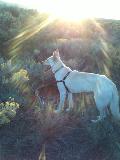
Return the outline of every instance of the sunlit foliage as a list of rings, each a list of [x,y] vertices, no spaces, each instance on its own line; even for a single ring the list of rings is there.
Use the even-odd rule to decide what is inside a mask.
[[[5,124],[8,123],[15,117],[17,109],[19,108],[19,104],[14,101],[14,98],[9,97],[9,101],[4,102],[6,103],[1,102],[3,103],[0,103],[0,127]]]

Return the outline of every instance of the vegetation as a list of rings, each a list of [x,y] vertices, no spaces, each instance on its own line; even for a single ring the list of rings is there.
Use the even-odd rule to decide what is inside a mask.
[[[54,49],[59,48],[61,56],[65,63],[73,69],[90,72],[104,74],[111,78],[117,86],[120,92],[120,41],[120,21],[114,20],[97,19],[95,20],[85,20],[82,22],[67,22],[59,20],[50,21],[49,16],[45,14],[41,14],[34,10],[30,10],[8,5],[4,3],[0,3],[0,138],[0,160],[24,160],[22,159],[36,160],[46,156],[47,159],[62,160],[82,159],[89,160],[108,160],[120,160],[120,143],[119,132],[120,124],[115,123],[110,117],[103,122],[96,124],[91,124],[90,119],[95,118],[97,114],[94,104],[90,95],[86,97],[84,94],[79,95],[75,95],[75,108],[73,112],[67,113],[56,114],[52,111],[56,108],[50,105],[46,106],[46,110],[41,110],[36,96],[35,95],[35,90],[46,82],[48,82],[53,78],[53,74],[45,74],[44,69],[41,63],[44,59],[51,55]]]

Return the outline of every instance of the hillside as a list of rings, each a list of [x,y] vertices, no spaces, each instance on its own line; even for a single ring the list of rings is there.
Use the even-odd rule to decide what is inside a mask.
[[[120,94],[120,20],[94,19],[87,19],[81,22],[68,22],[57,19],[53,21],[49,20],[49,15],[39,13],[35,10],[27,9],[12,5],[7,5],[0,0],[0,138],[0,160],[39,160],[44,160],[46,155],[46,160],[115,160],[120,160],[120,140],[119,136],[120,130],[120,124],[114,121],[111,116],[103,121],[96,124],[91,123],[91,120],[96,118],[98,114],[93,99],[93,95],[80,94],[74,95],[74,110],[71,112],[58,114],[54,113],[58,96],[54,97],[49,97],[49,90],[45,91],[45,109],[42,109],[35,94],[36,89],[41,87],[42,92],[49,87],[51,87],[51,83],[54,83],[52,90],[57,88],[54,80],[54,76],[51,72],[51,70],[47,70],[42,66],[41,61],[45,60],[57,48],[59,49],[61,58],[70,68],[82,71],[103,74],[113,80],[117,87]]]

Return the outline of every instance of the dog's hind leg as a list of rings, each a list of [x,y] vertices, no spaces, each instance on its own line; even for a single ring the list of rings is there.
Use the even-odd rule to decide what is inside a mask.
[[[97,115],[97,120],[92,120],[92,122],[95,122],[100,121],[106,118],[107,116],[107,103],[105,103],[104,97],[100,96],[99,97],[95,96],[94,99],[95,97],[96,106],[98,110],[100,115],[98,117]]]

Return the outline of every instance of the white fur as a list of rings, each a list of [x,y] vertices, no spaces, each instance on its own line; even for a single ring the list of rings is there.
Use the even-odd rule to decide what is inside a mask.
[[[59,56],[59,51],[57,50],[53,52],[53,56],[50,57],[46,60],[44,62],[45,65],[50,65],[52,70],[55,75],[56,81],[62,80],[64,77],[68,72],[69,71],[71,71],[67,78],[65,79],[65,83],[69,89],[71,91],[68,93],[69,109],[74,107],[73,106],[72,93],[89,92],[93,92],[96,105],[97,108],[100,114],[98,121],[106,117],[107,115],[108,106],[110,106],[111,112],[115,119],[120,119],[119,108],[119,99],[117,89],[114,83],[109,79],[106,76],[92,73],[80,72],[73,70],[73,71],[62,62]],[[60,96],[60,100],[57,111],[61,111],[63,108],[67,92],[65,87],[63,83],[62,82],[58,82],[57,85],[59,90]],[[56,70],[62,66],[64,67],[59,70],[59,71],[55,73]]]

